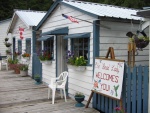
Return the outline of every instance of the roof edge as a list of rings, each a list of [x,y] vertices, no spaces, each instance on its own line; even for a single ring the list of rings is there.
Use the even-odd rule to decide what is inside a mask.
[[[35,30],[39,30],[39,29],[43,23],[44,23],[51,13],[62,0],[56,0],[52,5],[49,10],[48,10],[46,14],[43,18],[39,23],[35,29]]]

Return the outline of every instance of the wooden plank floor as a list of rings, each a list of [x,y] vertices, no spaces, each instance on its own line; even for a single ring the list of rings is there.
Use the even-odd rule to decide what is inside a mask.
[[[65,100],[60,98],[60,94],[57,92],[56,96],[55,103],[53,106],[51,103],[51,97],[49,101],[47,98],[47,86],[43,85],[44,84],[38,85],[36,85],[34,80],[30,77],[21,77],[20,75],[12,73],[14,72],[12,71],[6,71],[2,70],[4,71],[0,71],[0,113],[100,113],[94,109],[90,108],[86,108],[82,107],[83,108],[78,108],[74,106],[76,102],[73,100],[69,98],[67,98],[67,102],[65,102],[63,101]]]

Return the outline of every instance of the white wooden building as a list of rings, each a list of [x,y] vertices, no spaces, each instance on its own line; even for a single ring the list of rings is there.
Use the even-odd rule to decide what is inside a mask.
[[[6,36],[8,39],[9,37],[9,42],[11,42],[11,37],[10,36],[12,35],[8,34],[7,36],[7,30],[9,26],[11,19],[6,19],[8,20],[4,20],[0,21],[0,56],[6,56],[6,50],[8,49],[4,44]]]
[[[95,57],[105,57],[109,47],[113,47],[115,52],[115,58],[127,61],[127,47],[129,40],[126,34],[129,30],[135,33],[139,29],[140,23],[142,18],[135,16],[131,15],[135,15],[138,10],[122,7],[110,5],[93,3],[81,1],[60,0],[56,0],[54,4],[50,8],[47,13],[37,26],[36,28],[37,32],[40,31],[43,33],[40,35],[44,37],[39,40],[42,40],[43,47],[44,49],[44,43],[46,43],[48,38],[53,42],[52,46],[53,52],[53,56],[54,56],[52,64],[48,65],[42,64],[42,79],[44,83],[49,83],[50,79],[59,75],[63,71],[67,70],[67,66],[65,57],[67,50],[75,50],[74,46],[79,46],[80,43],[76,40],[82,40],[87,45],[81,49],[87,52],[83,53],[82,52],[82,56],[87,55],[88,63],[86,67],[86,70],[82,72],[74,70],[75,69],[68,68],[69,73],[68,86],[68,93],[71,97],[78,91],[84,93],[86,97],[85,99],[87,100],[90,94],[92,87],[93,87],[92,82],[94,66],[93,66]],[[149,54],[148,52],[149,48],[148,46],[142,50],[144,51],[139,51],[139,55],[135,57],[136,62],[134,63],[137,65],[148,65],[149,58]],[[62,14],[74,17],[80,23],[75,23],[70,21],[70,20],[63,17]],[[45,34],[47,37],[44,38]]]
[[[31,55],[30,57],[29,66],[28,75],[32,76],[32,49],[33,45],[32,38],[33,27],[35,27],[40,21],[46,13],[42,11],[38,11],[24,10],[16,10],[13,15],[12,19],[7,32],[10,33],[11,33],[12,43],[13,44],[12,47],[12,53],[16,52],[20,52],[21,54],[25,53],[29,53]],[[21,59],[21,63],[23,60],[24,59]]]

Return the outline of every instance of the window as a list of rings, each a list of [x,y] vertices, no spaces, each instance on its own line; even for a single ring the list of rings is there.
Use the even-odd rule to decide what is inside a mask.
[[[18,53],[22,53],[22,41],[20,40],[18,40]]]
[[[51,54],[53,54],[53,45],[54,39],[52,37],[51,39],[45,40],[44,43],[44,50]]]
[[[26,39],[26,53],[31,54],[31,39]]]
[[[75,38],[73,39],[72,40],[72,46],[73,44],[72,49],[73,51],[75,56],[84,56],[85,59],[88,60],[88,47],[89,43],[88,45],[89,41],[89,38]]]

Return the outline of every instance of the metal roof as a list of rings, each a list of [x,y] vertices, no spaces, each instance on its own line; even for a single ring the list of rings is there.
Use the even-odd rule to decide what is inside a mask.
[[[102,4],[89,2],[82,1],[72,0],[73,1],[69,0],[64,0],[61,2],[69,5],[80,9],[85,11],[96,15],[102,17],[108,17],[119,18],[126,19],[141,20],[141,17],[134,16],[132,16],[137,14],[135,13],[141,10],[132,9],[124,7],[117,6],[111,5]]]
[[[35,11],[25,10],[22,10],[14,12],[19,16],[19,18],[29,26],[37,26],[37,25],[45,15],[46,13],[47,12]]]
[[[17,18],[20,18],[28,28],[32,26],[37,26],[38,24],[45,15],[47,13],[43,11],[39,11],[25,10],[17,10],[15,11],[10,24],[8,29],[7,33],[11,33],[11,31],[12,31],[15,24],[17,20]]]

